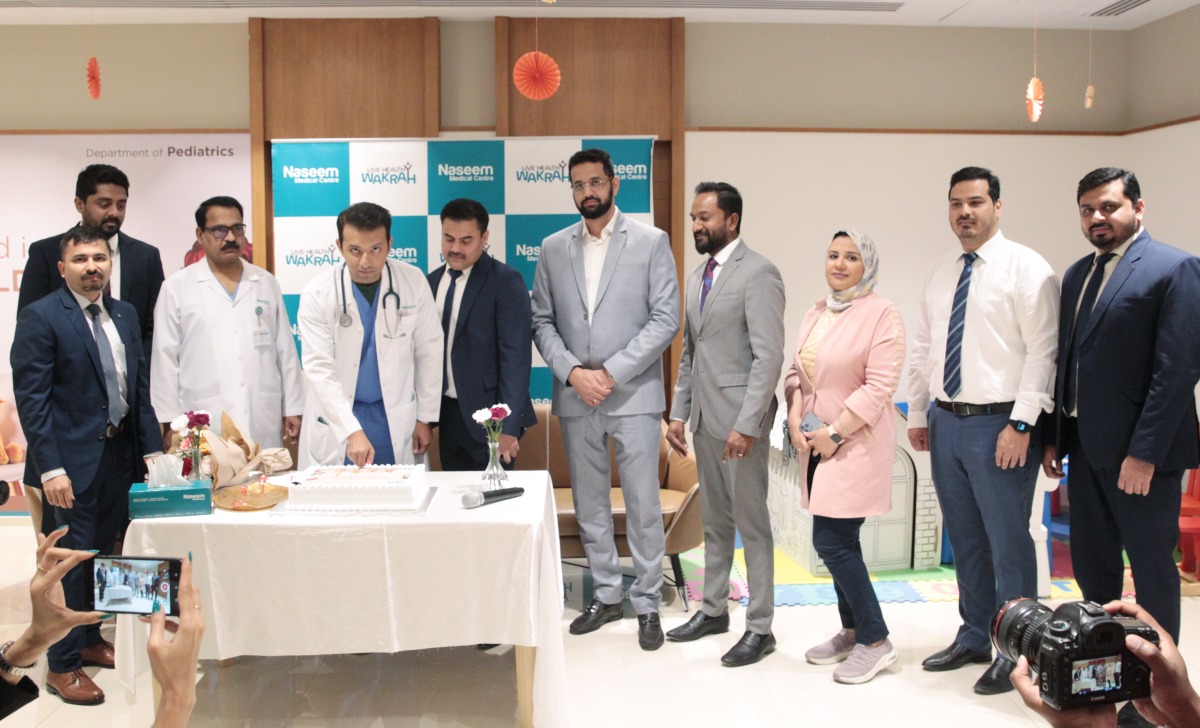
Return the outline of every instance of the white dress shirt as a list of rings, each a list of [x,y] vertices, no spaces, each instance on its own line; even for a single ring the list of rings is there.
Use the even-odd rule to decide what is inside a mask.
[[[953,401],[978,405],[1014,401],[1011,419],[1034,424],[1042,411],[1051,412],[1056,355],[1060,284],[1049,264],[1031,248],[1009,241],[999,232],[978,249],[968,290],[962,348],[962,391]],[[909,429],[927,427],[927,412],[931,398],[950,401],[942,386],[949,323],[954,293],[964,266],[962,250],[944,256],[934,269],[926,285],[909,361]]]
[[[112,264],[109,280],[109,285],[112,297],[123,300],[121,297],[121,262],[119,246],[119,234],[115,234],[107,241],[111,252],[110,257]]]
[[[450,363],[454,336],[457,331],[457,320],[467,281],[473,269],[473,265],[462,270],[462,275],[458,278],[451,310],[450,327],[445,349],[445,361]],[[447,293],[451,280],[450,269],[448,265],[440,280],[436,298],[436,308],[438,312],[439,322],[445,309]],[[447,378],[445,396],[457,399],[457,395],[452,366],[446,366],[445,370]]]
[[[119,386],[119,393],[122,404],[122,408],[128,411],[128,390],[125,346],[116,327],[103,302],[103,297],[99,297],[95,303],[100,307],[99,318],[102,332],[107,336],[113,357]],[[84,319],[87,331],[91,332],[95,337],[91,316],[85,308],[93,302],[68,287],[68,289],[80,306],[80,312]],[[40,481],[43,483],[66,472],[63,467],[40,474]]]
[[[614,206],[613,215],[603,229],[599,237],[593,237],[584,222],[583,249],[586,285],[588,300],[588,316],[589,326],[594,317],[594,305],[604,264],[617,214]]]

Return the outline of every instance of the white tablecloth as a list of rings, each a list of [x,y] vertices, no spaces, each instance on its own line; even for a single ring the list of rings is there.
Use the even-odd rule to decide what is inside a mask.
[[[133,592],[131,587],[123,585],[113,585],[105,587],[105,597],[102,606],[123,600],[128,602],[132,600]]]
[[[548,473],[542,471],[514,471],[507,485],[526,488],[522,497],[470,510],[461,506],[461,494],[480,489],[479,473],[429,473],[426,478],[436,491],[425,514],[344,517],[216,510],[209,516],[134,520],[126,534],[124,552],[131,555],[194,557],[193,578],[201,590],[207,628],[200,659],[223,659],[243,655],[282,656],[399,651],[483,643],[511,644],[537,647],[533,689],[535,725],[560,727],[570,725],[561,628],[563,588],[555,507]],[[117,673],[132,693],[136,675],[149,669],[145,648],[148,628],[132,617],[118,618]]]

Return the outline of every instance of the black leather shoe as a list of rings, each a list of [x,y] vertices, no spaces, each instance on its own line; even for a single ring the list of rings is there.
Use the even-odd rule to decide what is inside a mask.
[[[658,612],[638,615],[638,634],[639,644],[643,650],[653,651],[661,647],[664,641],[664,636]]]
[[[623,604],[620,602],[610,605],[605,604],[595,597],[588,606],[584,609],[583,613],[572,622],[569,628],[569,632],[574,635],[580,635],[593,632],[606,623],[619,620],[622,616]]]
[[[729,617],[727,612],[718,617],[710,617],[699,610],[695,615],[682,625],[667,632],[666,637],[673,641],[681,642],[692,641],[706,635],[724,633],[729,630]]]
[[[747,631],[735,646],[728,651],[721,659],[722,665],[729,667],[737,667],[749,665],[757,662],[775,650],[776,641],[772,634],[762,635]]]
[[[1152,728],[1155,724],[1141,715],[1132,702],[1129,702],[1117,712],[1117,728]]]
[[[995,695],[1011,691],[1014,687],[1009,676],[1017,664],[1013,661],[1003,656],[998,656],[974,685],[974,693],[982,695]]]
[[[969,664],[984,664],[990,662],[992,658],[990,650],[978,652],[972,651],[959,643],[954,642],[947,648],[931,655],[922,662],[923,668],[928,671],[938,672],[958,669]]]

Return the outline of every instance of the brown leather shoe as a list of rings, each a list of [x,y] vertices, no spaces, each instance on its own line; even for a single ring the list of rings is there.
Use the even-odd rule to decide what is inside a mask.
[[[105,696],[103,692],[81,668],[65,673],[47,672],[46,685],[47,691],[60,697],[65,703],[77,705],[96,705],[104,702]]]
[[[115,667],[115,649],[112,643],[105,641],[95,644],[82,650],[81,655],[83,666],[91,666],[111,669]]]

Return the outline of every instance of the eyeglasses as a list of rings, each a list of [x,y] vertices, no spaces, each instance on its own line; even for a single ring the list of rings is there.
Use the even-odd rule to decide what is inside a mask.
[[[224,240],[231,231],[235,237],[242,237],[247,227],[243,224],[237,224],[232,226],[221,225],[205,228],[203,229],[209,233],[217,240]]]
[[[597,177],[585,182],[581,181],[573,182],[570,187],[576,193],[584,191],[588,189],[601,190],[610,182],[611,178],[601,178]]]

